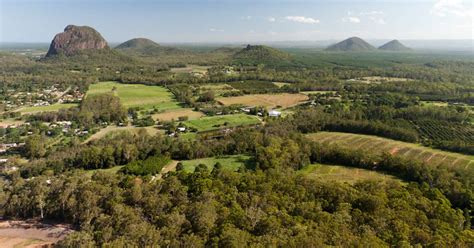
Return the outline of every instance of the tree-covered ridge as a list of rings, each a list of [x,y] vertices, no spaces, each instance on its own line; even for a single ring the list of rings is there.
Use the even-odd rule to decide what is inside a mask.
[[[271,47],[260,45],[247,45],[247,47],[236,53],[232,57],[234,63],[251,65],[266,64],[270,64],[285,63],[290,61],[292,57],[291,55],[287,53]]]

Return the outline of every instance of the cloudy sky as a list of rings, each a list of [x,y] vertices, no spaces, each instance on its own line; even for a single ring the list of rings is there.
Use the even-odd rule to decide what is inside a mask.
[[[48,42],[68,24],[85,25],[95,27],[109,42],[119,42],[136,37],[147,37],[159,42],[221,42],[266,41],[316,40],[342,39],[351,36],[358,36],[367,39],[474,39],[473,12],[473,1],[466,0],[281,0],[154,0],[26,0],[0,0],[0,42]]]

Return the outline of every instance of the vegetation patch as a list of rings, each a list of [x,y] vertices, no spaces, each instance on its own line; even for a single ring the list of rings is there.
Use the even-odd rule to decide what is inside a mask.
[[[149,86],[141,84],[123,84],[115,82],[101,82],[99,83],[90,85],[89,89],[87,92],[86,97],[99,94],[107,93],[111,92],[120,98],[121,103],[128,108],[133,107],[137,107],[145,109],[156,109],[159,111],[163,111],[175,109],[179,109],[180,107],[179,103],[174,98],[173,94],[166,88],[159,86]]]
[[[120,171],[126,174],[138,175],[142,176],[147,175],[154,175],[159,174],[164,166],[171,162],[171,160],[169,157],[159,156],[154,156],[148,158],[144,160],[136,160],[126,165],[122,168],[121,167]]]
[[[260,123],[260,121],[257,117],[249,115],[241,114],[237,114],[233,115],[227,115],[217,116],[203,117],[199,119],[186,121],[182,123],[188,127],[197,129],[199,132],[206,131],[242,126],[254,125]]]
[[[182,167],[181,169],[187,172],[193,172],[197,166],[201,164],[206,165],[211,172],[216,164],[220,164],[221,168],[226,170],[235,171],[244,166],[247,167],[253,167],[253,163],[252,157],[245,155],[232,155],[230,156],[223,156],[206,158],[190,160],[181,161]]]

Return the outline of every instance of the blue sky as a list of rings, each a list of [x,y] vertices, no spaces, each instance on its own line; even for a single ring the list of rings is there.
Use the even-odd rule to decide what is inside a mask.
[[[85,25],[94,27],[110,42],[120,42],[137,37],[145,37],[160,42],[225,42],[315,40],[343,39],[352,36],[358,36],[367,39],[473,39],[473,1],[457,0],[364,0],[252,0],[178,0],[172,1],[130,0],[0,0],[0,42],[48,42],[68,24]]]

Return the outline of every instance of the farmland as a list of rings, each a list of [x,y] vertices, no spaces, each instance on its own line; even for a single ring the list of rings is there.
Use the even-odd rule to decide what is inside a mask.
[[[188,117],[189,120],[197,119],[203,116],[204,114],[200,112],[196,111],[191,110],[193,109],[187,108],[182,108],[184,109],[171,110],[167,112],[155,114],[151,116],[156,120],[165,121],[178,120],[179,117]]]
[[[439,140],[456,141],[461,141],[470,143],[474,143],[474,129],[472,125],[467,125],[451,123],[434,120],[420,120],[415,122],[416,126],[424,138],[435,140]]]
[[[279,90],[279,86],[278,86],[271,82],[267,81],[258,81],[246,80],[248,81],[233,82],[227,83],[235,89],[243,91],[243,92],[251,94],[252,93],[264,93],[273,92]]]
[[[243,114],[238,114],[234,115],[229,115],[215,116],[203,117],[199,119],[193,120],[189,120],[182,123],[189,128],[194,128],[198,130],[198,132],[215,130],[223,128],[228,128],[241,126],[245,126],[259,124],[260,120],[257,117]]]
[[[331,132],[320,132],[308,135],[311,139],[323,144],[328,144],[341,146],[349,149],[360,150],[367,150],[381,153],[386,152],[409,159],[425,162],[429,162],[430,165],[437,166],[443,165],[463,168],[467,168],[469,166],[474,166],[474,157],[470,156],[433,149],[419,145],[373,136],[347,133]]]
[[[57,104],[53,104],[46,106],[34,106],[21,108],[16,110],[17,112],[21,112],[21,114],[31,114],[41,112],[57,111],[61,109],[65,109],[78,106],[77,104],[71,103],[65,104],[67,103],[62,104],[56,103]]]
[[[362,180],[374,180],[387,182],[392,181],[401,181],[393,176],[382,174],[384,173],[364,169],[347,167],[337,165],[315,164],[310,165],[306,166],[297,172],[307,177],[322,180],[332,181],[345,182],[352,184]]]
[[[232,97],[228,97],[218,98],[217,101],[224,105],[241,104],[247,106],[263,106],[269,108],[285,108],[293,106],[301,103],[308,100],[308,96],[303,94],[295,94],[283,93],[281,94],[260,94],[248,95]]]
[[[173,94],[163,87],[157,86],[149,86],[138,84],[123,84],[115,82],[102,82],[100,83],[90,85],[89,89],[86,96],[88,96],[110,92],[111,92],[119,97],[123,105],[128,108],[133,107],[138,107],[146,109],[150,109],[154,108],[160,111],[165,111],[181,108],[178,102],[174,100]]]
[[[229,156],[226,156],[206,158],[191,160],[186,160],[181,162],[183,166],[183,170],[189,172],[194,172],[195,168],[200,164],[205,164],[211,171],[216,163],[220,163],[223,169],[234,171],[237,171],[240,167],[245,166],[250,167],[248,166],[253,166],[252,159],[250,156],[242,155],[233,155]]]

